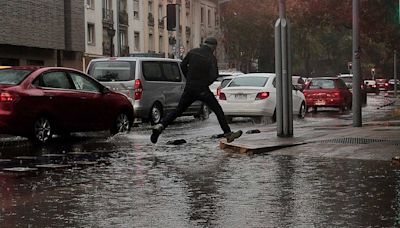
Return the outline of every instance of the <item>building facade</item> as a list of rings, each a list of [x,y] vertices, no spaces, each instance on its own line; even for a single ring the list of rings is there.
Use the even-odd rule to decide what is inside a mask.
[[[85,19],[84,15],[83,4],[81,0],[20,0],[16,1],[0,0],[0,65],[32,65],[55,66],[64,66],[76,68],[82,68],[82,59],[85,48],[84,23]]]
[[[219,37],[219,25],[218,0],[101,0],[85,0],[85,51],[83,65],[87,65],[90,60],[94,58],[108,56],[125,56],[135,53],[152,53],[167,57],[173,57],[177,47],[176,42],[179,38],[180,45],[179,50],[181,55],[183,55],[192,48],[199,46],[206,37],[211,36]],[[166,18],[167,4],[176,4],[180,5],[180,34],[178,37],[176,31],[168,31]]]

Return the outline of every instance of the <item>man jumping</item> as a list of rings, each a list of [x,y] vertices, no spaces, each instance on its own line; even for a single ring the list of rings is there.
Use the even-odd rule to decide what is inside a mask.
[[[242,130],[232,132],[225,118],[224,112],[214,95],[210,90],[209,87],[218,77],[218,71],[217,60],[214,54],[217,44],[217,40],[213,37],[208,37],[200,47],[190,50],[181,63],[181,68],[186,79],[186,85],[176,110],[171,113],[161,120],[159,124],[155,125],[152,130],[151,141],[152,143],[156,143],[163,130],[187,109],[191,104],[197,100],[199,100],[206,104],[216,115],[225,137],[228,143],[233,141],[242,135]]]

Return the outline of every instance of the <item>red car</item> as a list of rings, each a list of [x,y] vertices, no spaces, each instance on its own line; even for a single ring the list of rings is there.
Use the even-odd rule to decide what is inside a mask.
[[[3,67],[0,71],[0,133],[28,137],[39,143],[46,143],[56,134],[64,135],[73,132],[108,130],[113,134],[130,131],[133,120],[133,105],[126,95],[111,91],[89,76],[77,70],[57,67]]]
[[[343,80],[337,77],[322,77],[320,78],[312,78],[305,88],[303,92],[305,96],[307,109],[311,107],[315,113],[318,107],[336,107],[343,111],[352,108],[352,94],[348,88]]]

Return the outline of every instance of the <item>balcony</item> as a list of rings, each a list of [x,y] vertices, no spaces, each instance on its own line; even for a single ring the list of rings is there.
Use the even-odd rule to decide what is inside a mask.
[[[104,8],[103,9],[103,23],[113,24],[113,10],[108,9]]]
[[[128,18],[128,13],[125,11],[120,11],[119,14],[119,24],[128,26],[129,25]]]
[[[154,18],[151,12],[150,14],[149,12],[148,17],[148,25],[150,26],[154,26]]]
[[[164,20],[159,20],[158,26],[160,29],[164,29],[165,25],[164,27]]]

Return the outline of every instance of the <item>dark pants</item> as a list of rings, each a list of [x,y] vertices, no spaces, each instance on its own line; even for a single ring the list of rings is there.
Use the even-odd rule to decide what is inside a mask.
[[[184,112],[193,102],[199,100],[206,104],[216,115],[218,119],[220,126],[224,133],[228,133],[232,131],[231,130],[225,118],[224,113],[220,105],[214,95],[208,87],[192,86],[186,86],[182,95],[179,102],[178,106],[175,111],[171,112],[171,113],[161,120],[161,123],[165,128]]]

